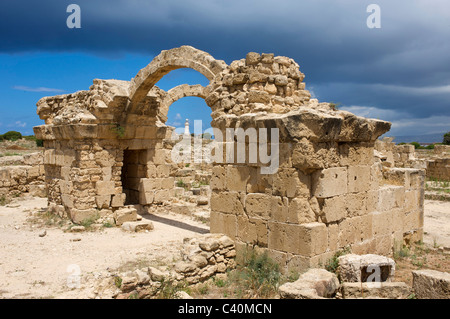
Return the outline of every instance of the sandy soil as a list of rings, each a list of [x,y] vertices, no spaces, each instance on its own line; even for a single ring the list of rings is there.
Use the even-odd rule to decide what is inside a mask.
[[[142,217],[152,220],[156,229],[146,233],[129,233],[117,228],[106,228],[93,232],[74,233],[64,232],[63,228],[53,227],[42,228],[28,221],[30,215],[47,206],[47,200],[40,198],[19,199],[6,206],[0,206],[0,298],[88,298],[94,296],[96,279],[110,275],[110,270],[141,262],[146,264],[159,265],[169,264],[179,258],[179,248],[184,238],[208,232],[207,226],[186,216],[171,214],[146,215]],[[429,201],[425,200],[424,242],[429,244],[450,247],[450,202]],[[72,278],[80,278],[81,285],[76,288],[71,288],[74,282]],[[42,237],[38,236],[45,230],[47,234]]]
[[[142,263],[156,265],[168,264],[179,258],[179,248],[184,238],[193,236],[210,231],[208,227],[185,216],[172,214],[146,215],[142,218],[149,218],[154,223],[154,230],[149,232],[129,233],[118,228],[106,228],[92,232],[74,233],[66,232],[61,228],[53,227],[39,228],[27,221],[29,214],[47,206],[47,199],[31,198],[0,207],[0,298],[89,298],[95,289],[94,283],[97,279],[109,274],[108,269],[116,269],[130,263]],[[70,289],[77,282],[76,278],[80,278],[80,287]],[[45,229],[46,234],[43,238],[39,236]]]
[[[424,237],[423,242],[432,246],[441,246],[450,248],[450,202],[448,201],[425,200],[424,225]]]

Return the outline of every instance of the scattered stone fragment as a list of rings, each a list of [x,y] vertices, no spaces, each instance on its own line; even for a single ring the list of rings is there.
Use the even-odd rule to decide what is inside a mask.
[[[346,282],[342,284],[340,291],[343,299],[360,299],[358,298],[376,299],[380,298],[387,299],[406,299],[410,296],[412,292],[411,288],[406,283],[402,282]]]
[[[419,299],[450,299],[450,273],[426,269],[428,270],[417,270],[412,272],[413,276],[413,288],[415,296]]]
[[[183,291],[178,291],[174,294],[174,298],[177,299],[192,299],[194,298],[190,296],[187,292]]]
[[[383,256],[371,254],[362,255],[348,254],[338,258],[339,263],[338,272],[342,282],[371,282],[375,281],[380,282],[388,282],[392,280],[395,272],[395,262],[390,258]]]
[[[323,269],[311,269],[301,275],[297,281],[286,283],[279,287],[279,291],[281,299],[320,299],[333,297],[339,288],[339,281],[336,275]]]
[[[121,227],[124,230],[129,232],[133,232],[150,231],[154,229],[154,226],[152,222],[150,221],[137,221],[135,222],[124,222]]]
[[[39,233],[39,237],[45,237],[47,233],[45,229],[44,231],[43,231]]]
[[[83,232],[85,231],[85,227],[83,226],[74,226],[70,228],[70,232],[76,233],[77,232]]]

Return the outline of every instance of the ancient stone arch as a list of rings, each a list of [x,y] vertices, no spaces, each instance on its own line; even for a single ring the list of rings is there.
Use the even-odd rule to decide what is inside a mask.
[[[193,85],[183,84],[170,89],[167,93],[162,100],[160,105],[161,113],[164,117],[162,119],[165,121],[167,118],[167,114],[170,106],[175,102],[184,97],[197,97],[205,99],[206,97],[206,88],[201,85]]]
[[[228,65],[195,48],[184,46],[162,52],[130,81],[96,79],[88,91],[43,98],[37,102],[37,112],[45,124],[34,128],[37,137],[44,140],[44,164],[50,210],[69,216],[76,223],[93,216],[119,224],[137,215],[130,205],[145,207],[157,205],[173,195],[174,183],[172,154],[165,141],[171,137],[173,129],[165,124],[169,105],[183,96],[198,96],[203,98],[211,109],[212,123],[224,136],[230,131],[253,129],[257,132],[269,131],[267,138],[236,140],[235,136],[217,143],[224,157],[212,163],[210,232],[226,233],[238,243],[258,246],[269,251],[285,270],[292,268],[306,268],[323,264],[338,250],[349,245],[355,253],[389,253],[394,245],[404,241],[421,239],[423,231],[423,171],[410,169],[390,169],[374,156],[374,144],[378,137],[390,129],[390,122],[364,118],[345,111],[335,110],[332,105],[312,99],[303,82],[304,77],[295,61],[287,57],[253,53]],[[171,70],[187,67],[199,71],[211,81],[207,87],[182,85],[165,92],[154,84]],[[262,171],[268,165],[259,157],[255,163],[249,159],[256,143],[277,146],[271,154],[278,159],[276,170],[269,174]],[[244,161],[236,161],[236,151],[240,146],[245,152]],[[276,130],[278,139],[273,141],[272,129]]]

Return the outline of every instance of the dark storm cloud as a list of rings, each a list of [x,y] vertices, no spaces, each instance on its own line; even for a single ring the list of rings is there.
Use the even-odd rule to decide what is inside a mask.
[[[186,44],[202,49],[227,62],[244,57],[248,51],[269,52],[294,58],[306,76],[306,83],[312,87],[320,100],[338,101],[347,106],[354,105],[375,107],[381,109],[401,110],[414,117],[426,117],[432,114],[450,115],[449,91],[444,88],[450,84],[450,5],[446,0],[422,1],[375,1],[381,8],[381,29],[369,29],[366,24],[368,5],[374,1],[353,0],[349,1],[213,1],[209,0],[159,1],[129,1],[121,0],[99,1],[7,1],[0,2],[0,52],[11,53],[30,51],[82,51],[105,56],[113,56],[128,52],[156,55],[162,50]],[[67,15],[66,9],[71,2],[81,6],[81,29],[67,29],[66,24]]]

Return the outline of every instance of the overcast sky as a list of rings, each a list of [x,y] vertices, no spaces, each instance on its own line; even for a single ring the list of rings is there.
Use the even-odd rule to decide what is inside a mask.
[[[410,1],[364,1],[360,0],[270,1],[215,1],[211,0],[155,1],[131,0],[42,1],[1,0],[0,6],[0,133],[11,129],[32,133],[32,126],[42,124],[36,114],[36,102],[40,97],[88,89],[94,78],[115,78],[129,80],[156,55],[161,51],[182,45],[191,45],[229,63],[242,58],[250,51],[270,53],[292,57],[298,62],[305,77],[306,87],[321,101],[340,103],[340,107],[359,115],[387,120],[393,123],[390,136],[450,132],[450,0]],[[197,98],[179,100],[169,114],[169,123],[184,122],[185,116],[194,119],[200,109],[207,113],[204,102]],[[184,71],[176,71],[157,84],[166,90],[184,82],[207,84],[203,76]],[[77,3],[81,9],[81,29],[69,29],[66,24],[67,5]],[[367,6],[374,3],[381,9],[381,28],[369,28]]]

